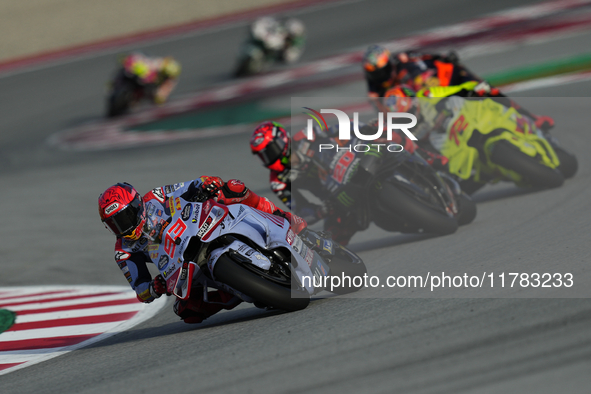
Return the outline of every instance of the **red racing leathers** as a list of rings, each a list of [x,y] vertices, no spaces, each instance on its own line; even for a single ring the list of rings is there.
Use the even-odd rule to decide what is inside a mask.
[[[147,267],[147,263],[159,264],[157,250],[161,237],[172,220],[171,209],[174,215],[174,201],[176,197],[181,197],[186,200],[190,201],[205,191],[210,193],[211,197],[219,203],[228,205],[240,203],[268,213],[284,217],[290,221],[293,230],[297,233],[306,226],[306,222],[291,213],[282,211],[266,198],[259,196],[247,188],[241,181],[233,179],[225,183],[218,177],[203,176],[190,182],[174,184],[156,188],[145,194],[144,199],[147,222],[142,235],[138,240],[132,241],[121,238],[117,239],[115,247],[115,260],[132,288],[136,291],[138,299],[143,302],[151,302],[161,294],[154,294],[154,288],[151,275]],[[189,300],[176,302],[174,307],[175,313],[188,323],[197,323],[223,309],[232,309],[240,303],[240,299],[220,290],[208,292],[206,301],[203,291],[192,291]]]

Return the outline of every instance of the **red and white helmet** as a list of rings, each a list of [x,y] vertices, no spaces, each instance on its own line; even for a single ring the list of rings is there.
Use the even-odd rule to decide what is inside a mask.
[[[257,154],[262,161],[264,166],[272,170],[280,172],[284,171],[289,166],[290,154],[290,139],[285,129],[279,123],[271,121],[267,121],[257,126],[252,135],[250,142],[250,146],[253,154]]]
[[[118,237],[122,237],[131,240],[136,240],[140,238],[142,233],[142,229],[146,221],[146,217],[143,200],[141,196],[134,187],[127,183],[118,183],[106,189],[99,197],[98,202],[99,214],[104,225],[108,229]]]

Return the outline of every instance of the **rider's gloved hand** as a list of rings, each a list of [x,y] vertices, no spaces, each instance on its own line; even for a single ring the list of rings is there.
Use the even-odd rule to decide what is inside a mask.
[[[307,227],[307,222],[302,218],[289,212],[282,211],[278,209],[272,214],[283,217],[289,221],[291,225],[292,230],[298,235],[303,229]]]
[[[150,293],[154,298],[158,298],[163,294],[167,294],[167,289],[166,282],[162,276],[161,275],[157,275],[150,283],[149,287]]]
[[[201,178],[202,182],[201,189],[207,196],[211,197],[215,196],[224,185],[223,181],[220,177],[212,176],[203,176]]]
[[[535,120],[535,125],[536,127],[544,132],[546,132],[552,128],[554,127],[554,119],[548,116],[537,116]]]
[[[439,171],[448,171],[448,164],[449,160],[447,157],[437,153],[429,151],[423,148],[419,147],[418,146],[417,150],[421,157],[427,161],[433,168]]]
[[[491,91],[491,87],[489,83],[485,81],[483,81],[474,87],[474,91],[476,95],[482,97],[488,95]]]

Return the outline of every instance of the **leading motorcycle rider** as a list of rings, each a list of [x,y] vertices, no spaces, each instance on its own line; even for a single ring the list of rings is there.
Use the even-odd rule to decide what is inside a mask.
[[[463,90],[455,94],[460,96],[479,97],[496,97],[504,105],[513,107],[520,113],[533,119],[537,127],[550,139],[549,131],[554,125],[553,118],[546,116],[537,116],[521,107],[517,103],[503,95],[499,89],[491,86],[488,82],[476,75],[459,62],[459,56],[453,51],[446,54],[410,52],[400,52],[393,55],[386,47],[379,45],[372,45],[367,48],[363,58],[362,64],[366,81],[368,85],[368,95],[372,104],[380,112],[387,112],[389,108],[383,103],[386,92],[395,87],[406,87],[416,91],[427,88],[457,86],[472,81],[480,82],[470,91]]]
[[[247,188],[242,181],[233,179],[225,183],[222,179],[216,176],[203,176],[190,182],[173,184],[155,188],[142,197],[133,186],[127,183],[118,183],[106,189],[98,198],[99,213],[104,226],[116,235],[115,254],[116,262],[141,302],[149,303],[167,292],[166,282],[160,274],[152,279],[146,263],[158,264],[151,259],[150,253],[154,250],[153,246],[159,244],[167,226],[171,223],[174,212],[174,201],[177,196],[189,201],[203,201],[210,197],[219,203],[227,205],[244,204],[256,209],[288,219],[294,232],[299,233],[308,224],[301,218],[278,208],[266,198],[259,196]],[[189,299],[184,301],[176,300],[173,311],[187,323],[198,323],[223,309],[232,309],[242,302],[239,298],[221,290],[209,291],[206,301],[203,297],[203,288],[199,291],[192,291]]]

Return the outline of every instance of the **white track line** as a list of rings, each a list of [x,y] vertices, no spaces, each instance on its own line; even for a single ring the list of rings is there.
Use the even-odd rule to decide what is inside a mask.
[[[531,90],[574,83],[587,81],[591,80],[591,72],[587,71],[587,72],[578,73],[559,76],[547,77],[516,83],[503,87],[502,90],[508,92],[514,92]]]
[[[120,320],[119,322],[100,323],[92,324],[82,324],[78,325],[44,328],[4,332],[0,336],[0,351],[2,348],[2,343],[16,341],[31,339],[51,338],[75,336],[80,335],[99,334],[110,330],[121,324]]]
[[[144,304],[137,302],[139,303],[133,303],[121,305],[103,307],[80,309],[62,311],[56,312],[40,313],[24,315],[16,315],[16,323],[25,323],[52,320],[58,320],[62,319],[104,315],[109,314],[121,313],[138,311],[144,308]]]
[[[0,297],[0,308],[5,307],[2,305],[14,304],[22,302],[35,301],[43,301],[52,299],[59,300],[59,299],[69,297],[84,296],[97,293],[95,291],[89,290],[77,290],[73,291],[70,291],[51,294],[47,294],[41,293],[34,295],[24,295],[20,297],[10,298],[9,299]]]
[[[39,303],[20,305],[13,305],[15,306],[7,305],[3,306],[2,308],[11,310],[16,312],[30,310],[54,308],[58,307],[78,305],[83,305],[109,301],[137,299],[135,293],[131,294],[127,293],[115,294],[95,297],[91,297],[69,300],[43,303]]]

